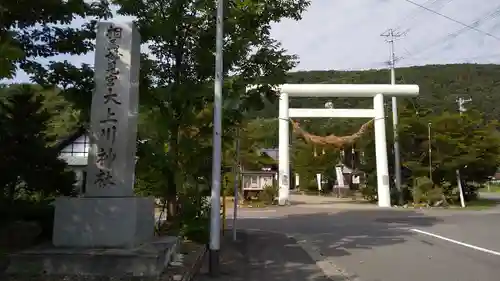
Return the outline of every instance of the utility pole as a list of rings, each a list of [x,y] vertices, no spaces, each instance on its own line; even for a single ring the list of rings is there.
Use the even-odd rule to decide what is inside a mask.
[[[224,8],[223,4],[223,0],[216,1],[216,30],[215,39],[216,43],[214,88],[214,110],[213,121],[214,125],[213,132],[213,145],[212,168],[211,202],[210,225],[209,258],[209,272],[212,277],[217,277],[220,273],[220,261],[219,252],[220,248],[221,220],[220,216],[221,200],[220,196],[221,188],[221,183],[222,141],[221,137],[222,131],[222,91],[224,80],[223,73],[223,46],[224,42],[223,25]]]
[[[461,97],[457,98],[456,100],[458,107],[458,109],[461,115],[466,111],[466,109],[464,105],[468,102],[471,102],[472,100],[471,98],[465,99]]]
[[[240,130],[238,127],[236,134],[236,162],[234,169],[234,195],[233,218],[233,223],[232,227],[233,233],[233,241],[237,241],[237,225],[236,227],[237,220],[237,216],[239,197],[239,180],[241,171],[240,152]]]
[[[462,185],[461,181],[460,172],[458,168],[456,171],[457,180],[457,184],[459,189],[459,193],[461,202],[461,206],[464,208],[465,207],[465,203]],[[464,106],[467,102],[471,102],[472,100],[471,98],[465,99],[461,97],[460,97],[456,100],[458,107],[458,109],[461,116],[466,110],[465,106]]]
[[[428,152],[429,170],[429,178],[432,183],[432,150],[431,133],[431,125],[432,125],[429,121],[428,126]]]
[[[403,203],[403,197],[401,185],[401,169],[400,154],[399,139],[397,130],[398,122],[398,117],[397,98],[392,96],[392,104],[393,124],[394,146],[394,164],[395,184],[399,194],[399,204],[402,205]],[[389,61],[391,73],[391,84],[394,85],[396,84],[395,77],[395,62],[396,64],[395,48],[394,47],[396,39],[404,35],[405,34],[395,32],[392,28],[380,35],[387,38],[385,41],[389,43],[390,49],[390,61]]]

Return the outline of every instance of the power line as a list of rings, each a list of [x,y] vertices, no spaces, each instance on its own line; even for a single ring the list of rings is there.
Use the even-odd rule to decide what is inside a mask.
[[[470,25],[476,27],[490,20],[497,18],[500,14],[500,5],[496,7],[494,11],[485,15],[483,15],[472,22]],[[453,39],[457,37],[461,34],[465,32],[471,30],[467,27],[464,27],[459,30],[453,33],[452,33],[447,37]]]
[[[408,52],[409,56],[405,57],[404,60],[410,57],[414,57],[417,54],[422,53],[422,52],[440,44],[445,43],[456,38],[463,33],[471,29],[467,27],[464,27],[454,32],[452,32],[436,40],[422,48],[420,48],[415,52]],[[497,18],[500,14],[500,5],[496,7],[495,11],[484,14],[477,18],[469,25],[476,27],[490,20]]]
[[[394,30],[397,30],[401,28],[402,22],[406,22],[405,23],[418,17],[419,14],[423,12],[420,8],[415,8],[417,9],[412,9],[412,11],[408,14],[402,18],[397,20],[395,24]],[[433,1],[430,5],[432,5],[438,1],[440,1],[441,0],[426,0],[422,5],[426,6],[429,5],[430,2]]]
[[[500,37],[497,36],[491,33],[477,28],[468,24],[462,22],[453,18],[436,11],[417,3],[412,1],[413,0],[403,0],[405,1],[421,8],[439,16],[444,18],[461,25],[470,29],[478,32],[495,39],[500,41]]]
[[[420,5],[430,8],[432,7],[434,11],[438,11],[450,3],[454,1],[455,0],[428,0]],[[394,28],[395,30],[399,30],[403,29],[401,27],[408,23],[417,18],[420,14],[425,12],[425,10],[423,10],[419,7],[416,8],[417,12],[413,13],[413,16],[410,17],[411,14],[405,17],[398,22],[403,22],[405,23],[401,23]],[[403,30],[403,32],[408,33],[412,28],[411,24],[409,27]],[[445,1],[447,2],[442,2]]]

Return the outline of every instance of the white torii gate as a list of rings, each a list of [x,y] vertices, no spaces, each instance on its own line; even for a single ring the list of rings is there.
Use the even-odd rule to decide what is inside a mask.
[[[363,84],[285,84],[275,87],[280,96],[279,109],[279,178],[279,205],[284,205],[288,203],[289,199],[290,174],[289,167],[289,147],[290,143],[289,132],[289,118],[374,118],[375,136],[378,203],[378,207],[391,207],[389,177],[387,155],[385,121],[384,102],[384,96],[399,96],[408,97],[417,96],[419,92],[419,85]],[[289,108],[289,97],[350,97],[354,98],[365,97],[373,97],[373,109],[327,109]]]

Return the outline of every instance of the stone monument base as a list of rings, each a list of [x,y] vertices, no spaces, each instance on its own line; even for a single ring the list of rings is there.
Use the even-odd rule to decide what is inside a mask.
[[[28,277],[35,277],[34,280],[156,280],[160,277],[176,252],[180,240],[176,237],[170,237],[159,237],[154,241],[133,248],[123,249],[102,249],[60,248],[49,245],[42,246],[10,255],[10,263],[6,273],[8,277],[12,277],[16,280],[32,280]]]
[[[145,197],[83,197],[79,198],[67,197],[60,197],[55,200],[55,209],[53,235],[53,246],[58,247],[83,248],[132,248],[145,242],[149,242],[153,239],[155,222],[154,213],[154,199]]]

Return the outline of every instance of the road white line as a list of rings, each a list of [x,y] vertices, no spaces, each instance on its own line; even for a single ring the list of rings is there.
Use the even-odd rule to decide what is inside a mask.
[[[244,217],[237,217],[237,221],[239,219],[245,220],[246,218],[246,220],[251,219],[272,219],[277,217],[265,216],[256,216],[254,217],[250,216],[246,216]],[[225,218],[231,220],[233,219],[232,215],[231,217],[227,217]]]
[[[418,233],[436,238],[452,243],[466,247],[472,249],[486,253],[492,254],[493,255],[500,256],[500,252],[495,251],[484,248],[466,243],[462,242],[452,239],[439,235],[424,231],[417,229],[409,229],[410,231]]]
[[[238,211],[238,213],[273,213],[277,212],[276,210],[272,209],[243,209],[239,208]],[[232,210],[230,211],[234,210],[229,208],[226,210]]]

